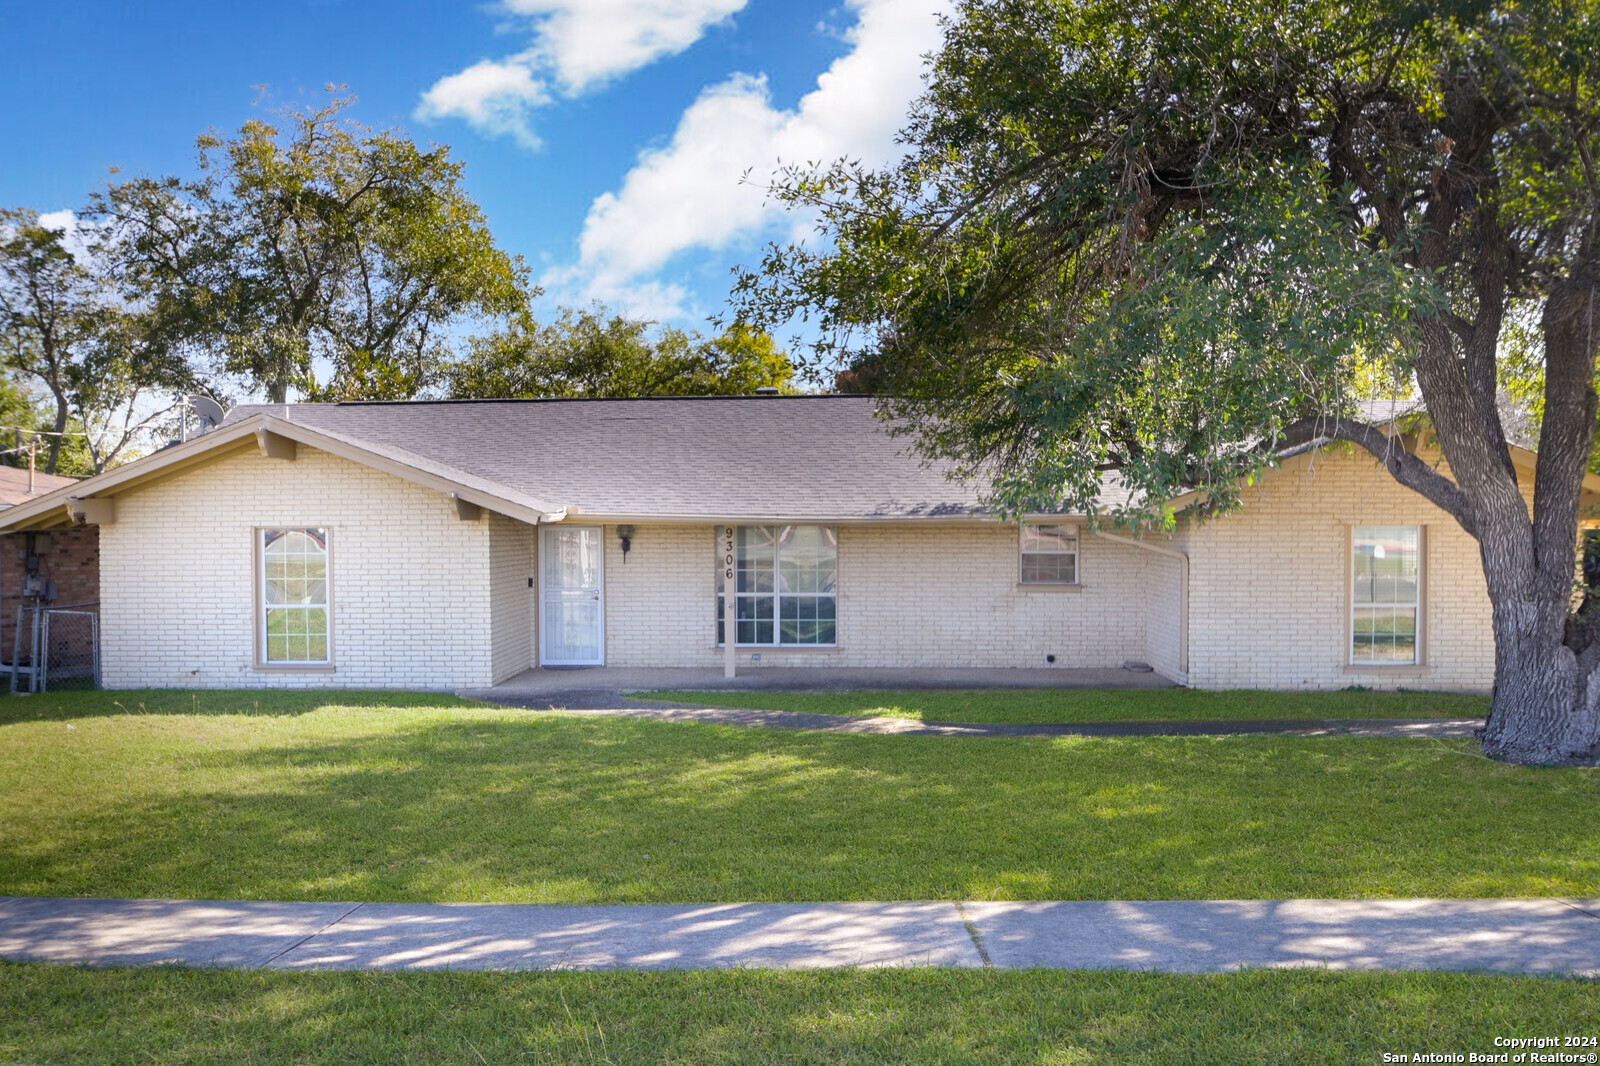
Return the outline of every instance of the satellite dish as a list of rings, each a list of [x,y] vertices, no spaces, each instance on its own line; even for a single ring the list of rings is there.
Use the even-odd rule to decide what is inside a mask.
[[[221,423],[225,416],[225,409],[214,400],[207,396],[196,394],[185,397],[200,422],[199,433],[203,434]]]

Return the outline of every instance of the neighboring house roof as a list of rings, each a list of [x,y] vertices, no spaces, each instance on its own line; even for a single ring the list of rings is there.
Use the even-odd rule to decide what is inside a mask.
[[[979,485],[946,478],[946,467],[924,463],[912,452],[913,438],[891,436],[871,396],[746,396],[601,400],[537,400],[306,404],[288,407],[288,421],[363,442],[380,450],[405,449],[515,491],[559,503],[575,515],[616,518],[884,520],[969,517],[982,512]],[[283,404],[235,407],[224,424],[265,413],[285,414]]]
[[[25,469],[0,465],[0,509],[24,503],[66,486],[78,484],[77,479],[39,472],[31,473]]]

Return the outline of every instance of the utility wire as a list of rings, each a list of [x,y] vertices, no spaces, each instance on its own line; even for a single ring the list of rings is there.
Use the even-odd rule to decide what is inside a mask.
[[[75,436],[90,437],[88,433],[77,431],[46,431],[17,426],[0,426],[0,432],[7,432],[24,433],[39,436]]]

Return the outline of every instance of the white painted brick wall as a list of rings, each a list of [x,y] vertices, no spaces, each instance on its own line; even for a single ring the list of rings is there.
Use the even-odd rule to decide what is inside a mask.
[[[108,687],[367,687],[450,688],[487,684],[491,677],[488,521],[462,522],[449,497],[302,445],[295,461],[265,459],[252,451],[240,452],[117,498],[117,522],[101,527],[103,677]],[[260,526],[323,526],[330,527],[335,670],[326,671],[255,668],[253,531]]]
[[[1354,685],[1382,688],[1487,689],[1493,684],[1494,652],[1487,595],[1476,542],[1447,514],[1397,482],[1369,457],[1330,449],[1302,467],[1285,470],[1246,490],[1243,512],[1202,526],[1189,534],[1191,561],[1191,684],[1203,688],[1333,689]],[[1426,660],[1421,669],[1349,668],[1349,530],[1355,525],[1419,525],[1425,527],[1423,628]]]
[[[1019,590],[1016,529],[986,523],[980,525],[839,527],[838,647],[834,649],[762,648],[762,665],[881,667],[1046,667],[1046,654],[1056,654],[1058,667],[1106,667],[1146,656],[1145,552],[1084,537],[1081,562],[1084,586],[1080,591]],[[639,525],[625,565],[612,527],[605,535],[607,663],[616,666],[717,666],[724,652],[715,646],[715,530],[712,526]],[[749,665],[752,650],[740,651],[740,662]]]
[[[1181,647],[1181,596],[1182,562],[1175,558],[1149,552],[1145,557],[1142,600],[1145,617],[1146,641],[1145,661],[1164,676],[1183,681]],[[1183,547],[1171,544],[1168,538],[1153,538],[1164,546]]]
[[[529,586],[529,579],[535,576],[535,553],[536,527],[496,514],[489,514],[486,519],[489,525],[489,566],[492,672],[495,684],[517,675],[534,665],[534,599],[537,591]]]
[[[102,641],[107,686],[470,687],[506,679],[537,660],[535,529],[499,516],[463,523],[448,497],[303,446],[293,463],[241,452],[118,498],[118,522],[101,528]],[[1361,457],[1330,452],[1305,471],[1289,470],[1247,491],[1244,512],[1163,541],[1191,553],[1190,682],[1198,687],[1335,688],[1353,685],[1483,689],[1493,681],[1493,649],[1477,545],[1447,516]],[[839,527],[839,648],[823,650],[762,648],[763,666],[1042,667],[1051,653],[1060,667],[1106,667],[1141,658],[1171,676],[1178,665],[1178,564],[1151,553],[1084,535],[1081,591],[1019,590],[1016,530],[997,524]],[[616,666],[718,666],[723,654],[714,644],[714,528],[708,525],[639,525],[626,564],[613,526],[605,531],[607,662]],[[331,527],[336,668],[333,672],[255,668],[253,532],[259,526]],[[1389,674],[1348,670],[1348,528],[1358,524],[1426,525],[1425,669]]]

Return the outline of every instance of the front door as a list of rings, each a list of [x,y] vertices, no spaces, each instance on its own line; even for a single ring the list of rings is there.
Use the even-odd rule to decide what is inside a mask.
[[[604,641],[602,553],[602,526],[570,526],[563,523],[541,527],[541,665],[604,665]]]

